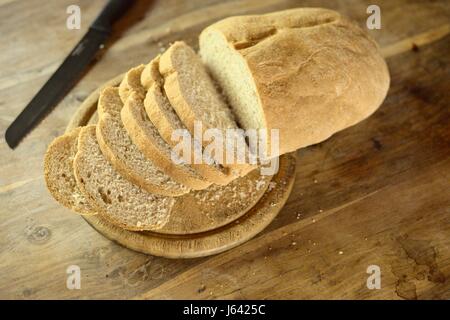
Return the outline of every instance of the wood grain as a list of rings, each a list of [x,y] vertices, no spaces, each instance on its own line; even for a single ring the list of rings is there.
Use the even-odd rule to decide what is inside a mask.
[[[450,185],[450,112],[448,100],[450,59],[448,23],[450,16],[449,1],[377,0],[382,12],[382,29],[368,31],[378,42],[387,58],[392,78],[392,85],[386,101],[373,116],[359,124],[335,135],[323,143],[298,151],[297,175],[291,196],[276,220],[263,233],[241,246],[213,257],[188,260],[172,260],[136,253],[105,239],[78,217],[59,206],[46,191],[42,176],[42,157],[49,142],[63,132],[78,104],[103,82],[137,64],[147,62],[171,41],[182,39],[195,46],[200,29],[212,22],[229,15],[267,12],[297,6],[318,6],[336,9],[365,27],[366,7],[373,2],[360,0],[346,1],[266,1],[246,0],[242,1],[153,1],[144,19],[123,33],[64,100],[26,139],[16,150],[11,151],[3,140],[0,144],[0,217],[0,297],[8,299],[71,298],[270,298],[450,299],[450,198],[448,192]],[[2,41],[0,45],[0,131],[4,134],[7,126],[43,84],[85,31],[105,1],[79,1],[83,16],[81,31],[65,30],[65,8],[74,2],[56,0],[43,2],[11,0],[0,3],[0,14]],[[74,263],[82,269],[81,290],[66,290],[66,268]],[[381,290],[368,290],[366,268],[372,264],[380,265],[382,275]]]

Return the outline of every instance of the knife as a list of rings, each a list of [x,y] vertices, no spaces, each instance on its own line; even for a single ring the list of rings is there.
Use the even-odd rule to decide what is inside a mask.
[[[17,146],[24,136],[33,129],[35,125],[39,122],[50,112],[53,107],[59,103],[75,84],[85,69],[93,60],[98,50],[102,48],[104,43],[111,33],[113,23],[117,20],[130,8],[134,1],[116,0],[110,0],[89,28],[87,32],[51,77],[7,129],[5,133],[5,138],[8,145],[13,149]]]

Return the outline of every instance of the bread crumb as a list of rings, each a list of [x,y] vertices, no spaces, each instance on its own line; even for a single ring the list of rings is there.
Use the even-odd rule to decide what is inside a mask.
[[[276,182],[271,181],[269,184],[268,189],[268,191],[270,191],[276,187]]]
[[[343,255],[344,252],[342,251],[337,252],[340,254],[338,255]]]
[[[206,287],[203,283],[198,290],[197,288],[197,293],[201,293],[205,291],[206,289]]]
[[[262,180],[257,180],[256,185],[256,190],[260,190],[265,184],[266,183]],[[269,185],[270,187],[270,184]]]

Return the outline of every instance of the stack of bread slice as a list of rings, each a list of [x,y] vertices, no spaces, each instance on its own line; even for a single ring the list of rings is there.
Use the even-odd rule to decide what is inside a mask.
[[[210,141],[195,138],[196,130],[205,133],[213,129],[223,133],[229,129],[257,130],[268,133],[263,154],[273,158],[322,141],[339,131],[357,123],[372,114],[382,104],[389,87],[389,71],[376,43],[361,29],[334,11],[320,8],[299,8],[262,15],[231,17],[215,23],[201,32],[199,56],[183,42],[176,42],[165,52],[148,63],[129,70],[118,87],[107,87],[101,92],[97,108],[98,124],[75,129],[54,141],[49,147],[45,159],[45,176],[49,190],[58,202],[82,214],[99,214],[112,223],[128,230],[156,230],[177,233],[177,226],[184,225],[191,231],[203,231],[231,221],[247,211],[258,202],[270,183],[271,176],[263,176],[254,161],[254,151],[244,143],[244,161],[231,163],[222,161],[216,154],[205,152]],[[193,155],[200,153],[205,161],[175,161],[172,156],[177,145],[172,138],[179,132],[188,132],[195,137],[189,143]],[[193,214],[199,212],[200,221],[210,221],[209,225],[193,223]]]
[[[45,156],[44,169],[47,186],[54,198],[62,204],[80,214],[98,214],[111,223],[122,228],[135,231],[148,230],[175,233],[188,225],[192,225],[190,232],[199,232],[219,227],[243,215],[258,202],[268,187],[272,176],[262,174],[257,166],[249,163],[232,165],[218,163],[213,159],[201,163],[185,162],[177,163],[172,160],[172,153],[176,143],[172,138],[172,133],[177,129],[194,130],[193,121],[200,121],[207,128],[238,128],[233,115],[198,56],[185,42],[176,42],[162,56],[158,56],[149,63],[132,68],[126,74],[118,87],[106,87],[101,91],[97,105],[98,123],[75,129],[52,141]],[[192,147],[202,151],[203,143],[192,139]],[[195,223],[192,219],[204,219],[203,223]]]

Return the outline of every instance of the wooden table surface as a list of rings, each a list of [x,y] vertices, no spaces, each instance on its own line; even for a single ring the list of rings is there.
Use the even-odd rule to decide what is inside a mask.
[[[449,102],[450,80],[450,6],[448,1],[387,1],[281,1],[269,0],[221,1],[161,1],[141,5],[132,13],[128,29],[116,33],[116,40],[58,107],[13,152],[0,140],[0,298],[13,299],[70,298],[110,298],[305,299],[315,298],[402,299],[450,299],[450,113]],[[317,145],[298,151],[298,171],[293,191],[285,207],[274,222],[257,237],[230,251],[211,257],[188,260],[173,260],[144,255],[126,249],[102,237],[80,217],[63,208],[51,198],[44,185],[42,162],[44,151],[53,138],[63,133],[69,119],[81,101],[101,83],[137,64],[147,62],[172,41],[181,39],[197,47],[197,35],[206,25],[229,15],[260,13],[301,6],[318,6],[336,9],[365,27],[367,5],[375,3],[381,7],[382,29],[368,31],[380,44],[390,69],[392,81],[387,100],[373,116]],[[3,137],[8,125],[44,83],[84,33],[105,1],[46,1],[0,0],[0,130]],[[81,30],[67,30],[66,25],[66,6],[78,3],[82,13]],[[66,289],[66,268],[77,264],[81,270],[81,290]],[[381,269],[381,289],[369,290],[366,285],[367,267],[375,264]],[[133,21],[141,12],[145,12],[145,19]]]

